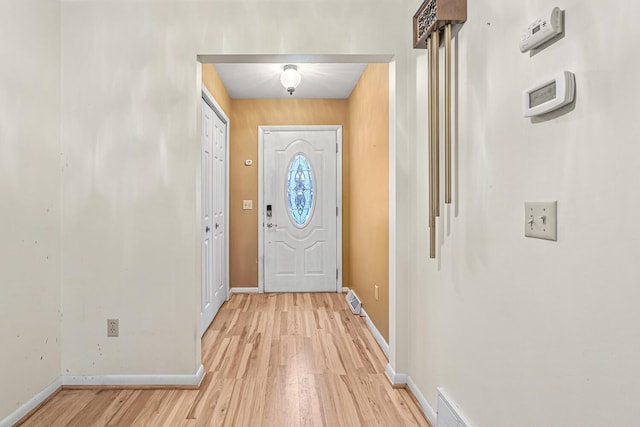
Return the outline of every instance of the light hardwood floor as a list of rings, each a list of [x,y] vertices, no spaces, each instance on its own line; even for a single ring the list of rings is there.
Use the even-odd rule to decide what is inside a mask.
[[[203,364],[207,373],[199,390],[125,390],[113,389],[91,390],[63,390],[25,421],[22,426],[328,426],[429,426],[415,400],[406,389],[393,389],[384,374],[387,360],[368,329],[363,319],[350,313],[342,294],[235,294],[223,306],[203,338]]]

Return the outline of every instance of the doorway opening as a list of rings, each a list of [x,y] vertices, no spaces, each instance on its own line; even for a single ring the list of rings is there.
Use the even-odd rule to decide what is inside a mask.
[[[343,220],[341,237],[342,265],[338,270],[339,277],[333,292],[353,288],[366,305],[368,314],[388,342],[391,322],[395,315],[392,302],[395,291],[395,65],[392,55],[201,55],[197,58],[202,64],[202,85],[208,87],[213,96],[227,113],[230,120],[228,217],[229,227],[228,279],[229,293],[264,291],[264,243],[266,205],[259,197],[260,170],[264,162],[259,157],[259,127],[280,126],[309,126],[329,125],[342,126],[343,138],[342,206],[339,210]],[[331,68],[332,64],[351,64],[358,64],[363,71],[354,81],[354,93],[365,78],[370,89],[358,91],[359,102],[350,103],[351,94],[341,98],[303,98],[306,83],[325,74],[337,77],[341,75],[340,67]],[[303,79],[293,95],[289,95],[278,79],[284,64],[298,64]],[[282,92],[278,97],[251,94],[249,90],[270,88]],[[261,65],[263,69],[273,69],[269,80],[253,68],[246,68],[252,64]],[[384,101],[373,92],[370,87],[385,89]],[[358,116],[357,127],[347,119],[350,113]],[[316,65],[320,65],[311,75],[307,72]],[[369,112],[376,112],[376,119],[368,117]],[[279,213],[286,211],[279,200]],[[362,126],[367,119],[373,126]],[[285,219],[295,227],[290,216]],[[239,86],[244,93],[235,91]]]

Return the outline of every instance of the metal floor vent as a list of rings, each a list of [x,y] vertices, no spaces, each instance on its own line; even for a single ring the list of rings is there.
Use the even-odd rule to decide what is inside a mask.
[[[359,315],[361,312],[361,302],[353,290],[349,290],[345,298],[353,314]]]

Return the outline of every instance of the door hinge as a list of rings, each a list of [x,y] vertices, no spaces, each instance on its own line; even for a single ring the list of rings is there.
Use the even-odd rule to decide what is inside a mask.
[[[338,279],[339,273],[338,275],[339,270],[337,268],[336,270],[336,280],[338,280]]]
[[[336,216],[338,216],[338,207],[336,207]]]
[[[337,142],[336,144],[336,153],[340,152],[339,151],[339,147]]]

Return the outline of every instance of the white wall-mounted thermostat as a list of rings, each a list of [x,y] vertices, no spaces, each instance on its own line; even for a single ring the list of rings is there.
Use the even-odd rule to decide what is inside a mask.
[[[253,162],[251,159],[247,159],[247,161],[246,159],[244,163],[245,165],[246,166],[250,166],[254,163]]]
[[[575,78],[573,73],[568,71],[563,71],[548,79],[543,81],[529,89],[525,90],[522,97],[523,113],[523,117],[529,117],[536,116],[547,113],[573,102],[575,94]]]
[[[523,34],[519,46],[521,52],[525,52],[540,45],[550,39],[562,33],[563,31],[563,27],[562,10],[558,7],[554,7],[550,13],[539,18],[529,25],[527,29]]]

